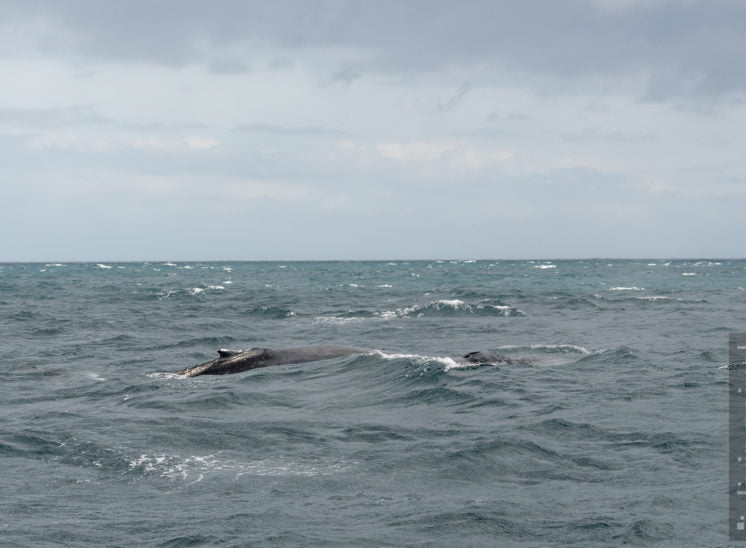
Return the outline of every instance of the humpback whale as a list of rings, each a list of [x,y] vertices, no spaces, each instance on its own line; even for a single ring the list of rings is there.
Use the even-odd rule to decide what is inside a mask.
[[[252,369],[277,365],[301,363],[330,359],[369,352],[370,350],[351,346],[333,345],[316,345],[314,346],[304,346],[281,349],[261,348],[253,348],[246,350],[228,350],[222,349],[218,351],[218,358],[201,364],[178,371],[175,373],[190,377],[202,375],[217,375],[237,373]]]
[[[224,349],[218,350],[218,357],[210,361],[175,372],[183,376],[192,377],[202,375],[218,375],[238,373],[252,369],[278,365],[301,363],[324,360],[371,352],[371,350],[352,346],[332,345],[315,345],[286,348],[282,349],[260,348],[253,348],[246,350],[230,350]],[[457,362],[467,364],[516,364],[523,365],[532,363],[525,359],[514,359],[488,351],[477,351],[468,353],[460,358],[456,358]]]
[[[533,363],[532,361],[524,358],[519,358],[515,359],[507,356],[488,351],[477,351],[468,353],[460,358],[455,359],[458,363],[474,364],[491,364],[522,365],[527,365]]]

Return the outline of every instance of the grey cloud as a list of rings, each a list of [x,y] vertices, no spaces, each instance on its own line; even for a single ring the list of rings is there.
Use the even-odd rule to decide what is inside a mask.
[[[349,67],[348,67],[335,71],[331,74],[331,78],[333,81],[341,83],[346,85],[350,85],[361,77],[361,74],[357,71]]]
[[[469,91],[470,87],[468,83],[463,83],[455,93],[446,100],[440,103],[436,106],[436,110],[443,112],[452,110],[460,104]]]
[[[503,141],[510,139],[532,139],[538,136],[553,141],[584,143],[601,143],[610,144],[633,143],[647,143],[660,141],[660,135],[649,132],[613,131],[601,131],[593,129],[585,129],[573,131],[538,130],[534,128],[523,128],[513,125],[502,127],[490,127],[475,130],[450,132],[450,136],[461,137],[476,137],[484,139]],[[521,117],[518,121],[524,121]]]
[[[587,129],[574,132],[567,131],[552,133],[558,138],[564,141],[577,142],[600,143],[630,143],[651,142],[658,141],[660,137],[650,132],[640,133],[621,131],[600,131]]]
[[[652,100],[743,93],[746,89],[746,73],[742,70],[746,48],[746,3],[735,0],[648,0],[613,9],[589,0],[502,0],[475,0],[456,3],[449,0],[360,2],[337,0],[224,1],[212,6],[196,0],[175,2],[70,0],[66,1],[3,2],[6,21],[43,17],[66,30],[67,41],[38,42],[50,55],[59,50],[104,60],[135,61],[178,65],[202,63],[225,69],[223,50],[232,50],[230,70],[251,66],[270,51],[302,60],[306,50],[332,48],[348,57],[337,71],[340,75],[354,61],[355,73],[374,71],[411,75],[447,69],[476,69],[483,80],[538,86],[546,90],[583,87],[587,81],[624,78],[649,77],[645,98]],[[537,84],[536,78],[548,80]]]
[[[252,124],[245,124],[235,127],[234,131],[239,132],[256,133],[260,133],[284,136],[317,136],[340,137],[348,136],[348,134],[340,130],[316,126],[294,127],[257,123]]]
[[[531,116],[525,113],[511,113],[502,115],[498,112],[493,110],[485,118],[485,122],[490,124],[502,121],[515,122],[521,122],[531,120],[532,118]]]
[[[193,123],[166,124],[160,123],[137,123],[118,120],[102,115],[92,107],[88,105],[74,105],[65,107],[41,108],[0,108],[0,127],[20,127],[28,129],[35,129],[84,126],[103,126],[126,130],[154,131],[183,130],[203,130],[209,128],[205,124]]]
[[[47,127],[52,127],[76,125],[107,125],[114,122],[110,119],[102,116],[89,106],[79,105],[78,106],[38,109],[22,109],[0,108],[0,126]]]
[[[245,63],[240,61],[221,60],[217,60],[209,63],[209,70],[214,73],[219,74],[238,74],[250,72],[251,67]]]

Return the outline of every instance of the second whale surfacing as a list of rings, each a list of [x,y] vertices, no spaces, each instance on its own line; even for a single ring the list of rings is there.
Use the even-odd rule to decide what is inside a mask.
[[[252,369],[278,365],[292,364],[318,361],[371,352],[372,350],[358,347],[338,345],[314,345],[280,349],[262,348],[253,348],[246,350],[230,350],[222,349],[218,351],[219,357],[201,364],[177,371],[176,373],[188,377],[204,375],[221,375],[238,373]],[[454,359],[459,363],[468,364],[514,364],[523,365],[532,363],[525,359],[512,359],[506,356],[487,351],[469,352],[462,357]]]

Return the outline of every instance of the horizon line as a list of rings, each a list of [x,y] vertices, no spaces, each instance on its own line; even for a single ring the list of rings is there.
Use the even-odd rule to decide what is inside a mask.
[[[699,260],[735,261],[746,260],[746,257],[717,257],[713,256],[665,257],[646,256],[634,257],[600,257],[593,257],[555,258],[548,257],[506,258],[397,258],[375,259],[128,259],[50,260],[0,260],[0,265],[17,264],[95,264],[110,263],[114,264],[137,263],[147,264],[152,263],[162,264],[175,263],[204,263],[239,262],[268,263],[279,262],[298,263],[351,262],[442,262],[448,261],[469,262],[508,261],[512,262],[525,261],[547,261],[551,262],[572,261],[616,261],[645,260],[670,261]]]

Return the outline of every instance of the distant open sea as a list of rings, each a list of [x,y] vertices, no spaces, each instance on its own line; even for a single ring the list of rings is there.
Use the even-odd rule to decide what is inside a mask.
[[[536,546],[728,546],[727,370],[729,332],[746,331],[746,260],[653,260],[120,263],[94,264],[0,264],[0,546]],[[226,376],[177,377],[170,372],[214,358],[218,348],[281,347],[334,342],[377,349],[367,354],[317,362],[272,367]],[[510,357],[531,359],[532,365],[460,365],[452,359],[474,350],[496,350]]]

